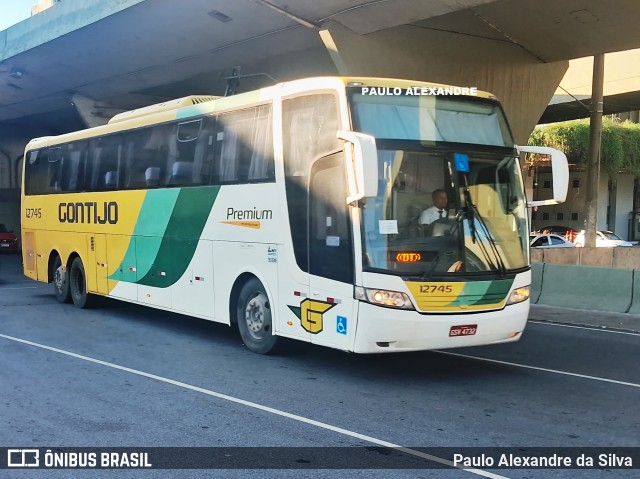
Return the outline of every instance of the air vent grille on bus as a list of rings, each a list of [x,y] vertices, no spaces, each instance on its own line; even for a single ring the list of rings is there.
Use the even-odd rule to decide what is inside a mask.
[[[155,104],[145,107],[125,112],[116,115],[108,122],[111,124],[162,112],[170,111],[215,100],[220,97],[214,96],[190,96]]]

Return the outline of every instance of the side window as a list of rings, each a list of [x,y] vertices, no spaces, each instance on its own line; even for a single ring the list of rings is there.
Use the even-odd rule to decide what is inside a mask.
[[[190,186],[196,184],[195,179],[195,156],[202,130],[203,118],[193,120],[189,120],[184,122],[178,123],[176,136],[178,154],[175,162],[171,165],[170,176],[168,182],[168,186]]]
[[[64,145],[61,150],[60,179],[60,189],[64,192],[76,192],[85,190],[85,159],[87,146],[87,142],[80,142]]]
[[[530,246],[535,247],[546,246],[548,245],[548,241],[546,237],[547,236],[544,236],[539,238]]]
[[[54,147],[46,150],[47,166],[48,174],[47,172],[48,184],[44,192],[45,193],[54,193],[62,191],[62,176],[61,147]]]
[[[36,151],[29,152],[26,168],[26,176],[25,181],[26,189],[25,194],[30,195],[49,194],[63,191],[63,186],[62,149],[61,147],[54,147]]]
[[[560,245],[565,243],[559,238],[552,236],[551,235],[550,240],[551,244],[554,245]]]
[[[143,141],[140,144],[140,148],[137,152],[140,181],[143,182],[143,187],[152,189],[166,186],[170,178],[171,166],[176,162],[178,157],[177,138],[176,134],[177,124],[162,124],[146,129]]]
[[[215,127],[215,118],[205,117],[178,123],[175,137],[177,154],[174,162],[169,166],[168,186],[184,186],[208,184],[210,179]]]
[[[44,194],[48,191],[49,179],[49,166],[47,156],[47,150],[35,150],[28,153],[25,169],[25,194],[30,195]]]
[[[249,182],[255,182],[274,181],[275,177],[273,143],[273,134],[272,111],[271,105],[264,105],[255,109],[255,116],[252,137],[252,146],[247,178]]]
[[[105,191],[118,189],[123,186],[124,178],[124,169],[121,165],[122,149],[122,135],[117,134],[93,139],[89,142],[89,148],[87,162],[87,177],[90,189],[93,191]]]
[[[119,176],[122,181],[118,188],[125,189],[141,189],[146,187],[145,176],[147,165],[152,159],[143,148],[145,144],[149,141],[151,134],[151,128],[142,129],[122,134],[122,158],[120,164],[121,167]]]
[[[216,163],[213,169],[212,182],[221,184],[232,183],[243,183],[273,181],[274,177],[273,142],[271,112],[271,105],[267,105],[235,112],[225,113],[218,116],[218,131],[216,137]]]
[[[337,98],[331,94],[320,94],[294,98],[283,102],[283,137],[286,174],[290,176],[308,176],[308,169],[312,160],[341,148],[341,144],[336,135],[339,125]]]
[[[304,271],[309,271],[308,257],[309,249],[308,218],[309,194],[308,189],[311,165],[314,160],[342,147],[336,135],[339,125],[337,96],[330,94],[316,94],[293,98],[283,101],[283,139],[285,174],[285,185],[293,246],[297,264]]]

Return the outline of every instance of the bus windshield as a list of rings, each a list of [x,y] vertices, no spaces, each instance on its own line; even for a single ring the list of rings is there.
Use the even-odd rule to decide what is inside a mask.
[[[525,197],[518,159],[513,152],[513,143],[498,103],[473,99],[394,96],[377,97],[373,99],[357,94],[352,96],[352,112],[357,130],[376,136],[378,150],[379,184],[377,197],[364,200],[362,211],[364,270],[428,279],[436,277],[475,274],[490,274],[503,275],[510,271],[525,269],[528,263],[528,251]],[[467,171],[459,172],[455,165],[455,157],[463,156],[468,163]]]
[[[369,134],[379,139],[416,140],[423,142],[437,142],[460,143],[505,147],[513,147],[513,141],[506,121],[499,104],[495,101],[481,98],[465,97],[398,95],[371,96],[359,93],[359,89],[352,89],[350,98],[354,120],[359,131]]]
[[[377,198],[367,198],[363,206],[364,265],[368,269],[429,278],[435,275],[488,272],[500,274],[527,267],[527,235],[525,203],[518,159],[512,156],[484,156],[469,154],[469,173],[453,173],[452,153],[437,153],[383,148],[378,151],[381,172]]]

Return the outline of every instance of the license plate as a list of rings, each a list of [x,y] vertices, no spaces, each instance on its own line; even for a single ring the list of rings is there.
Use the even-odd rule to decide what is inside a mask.
[[[473,324],[474,325],[467,325],[455,326],[451,327],[449,334],[450,337],[466,336],[475,335],[477,330],[477,325]]]

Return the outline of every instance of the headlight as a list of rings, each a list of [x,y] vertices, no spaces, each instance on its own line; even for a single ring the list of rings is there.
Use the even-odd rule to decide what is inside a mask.
[[[373,289],[361,287],[355,287],[355,292],[354,297],[359,300],[378,305],[383,306],[402,309],[409,309],[413,310],[414,308],[408,295],[404,293],[378,289]]]
[[[516,289],[512,292],[506,304],[507,305],[516,304],[527,300],[530,296],[530,286],[525,286]]]

